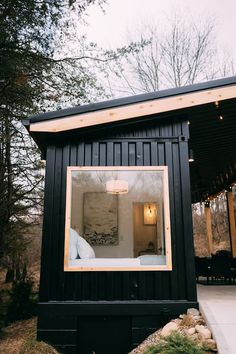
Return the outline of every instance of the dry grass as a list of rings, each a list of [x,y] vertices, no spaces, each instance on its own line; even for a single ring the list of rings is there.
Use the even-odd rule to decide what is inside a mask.
[[[0,354],[59,354],[55,349],[43,342],[36,341],[36,328],[37,318],[22,321],[18,321],[14,323],[9,326],[4,330],[5,334],[4,338],[0,342]]]

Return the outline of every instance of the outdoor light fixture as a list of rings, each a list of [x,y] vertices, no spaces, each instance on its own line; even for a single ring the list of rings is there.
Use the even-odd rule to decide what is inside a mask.
[[[224,118],[221,112],[221,108],[219,102],[217,101],[216,100],[215,105],[219,119],[220,120],[222,121]]]
[[[110,194],[124,194],[128,193],[128,182],[124,180],[120,180],[116,179],[118,180],[110,180],[106,182],[106,192]]]
[[[147,225],[152,225],[157,223],[157,208],[156,203],[144,203],[144,224]]]
[[[193,151],[191,148],[189,151],[189,162],[194,162],[194,156]]]

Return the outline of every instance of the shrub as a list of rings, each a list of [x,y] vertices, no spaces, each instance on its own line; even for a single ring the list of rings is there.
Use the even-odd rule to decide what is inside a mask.
[[[4,293],[2,289],[0,292],[0,339],[3,335],[3,328],[5,327],[5,323],[6,311],[4,299]]]
[[[29,318],[35,315],[36,313],[37,295],[33,291],[33,282],[31,278],[28,274],[26,268],[24,268],[21,273],[20,272],[16,280],[13,281],[12,288],[10,292],[10,301],[8,306],[7,315],[7,321],[8,323],[19,320]]]
[[[147,350],[143,353],[146,354],[203,354],[206,352],[205,351],[202,345],[196,343],[192,340],[186,336],[183,335],[177,332],[173,332],[173,333],[165,338],[164,338],[158,343],[147,348]]]

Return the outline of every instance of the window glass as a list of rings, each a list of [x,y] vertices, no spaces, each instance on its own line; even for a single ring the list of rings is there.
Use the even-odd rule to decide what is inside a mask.
[[[67,184],[66,226],[65,235],[65,270],[136,270],[171,269],[170,227],[167,167],[68,167]]]

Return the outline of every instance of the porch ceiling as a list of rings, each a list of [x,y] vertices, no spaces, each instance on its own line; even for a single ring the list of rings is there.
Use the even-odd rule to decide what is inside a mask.
[[[194,162],[190,163],[191,186],[192,192],[192,201],[194,202],[206,200],[208,196],[212,196],[224,189],[228,189],[230,185],[236,182],[236,99],[231,99],[218,102],[218,107],[215,103],[191,108],[191,112],[188,113],[190,124],[190,147],[193,151],[194,155]]]

